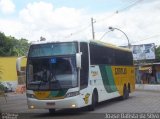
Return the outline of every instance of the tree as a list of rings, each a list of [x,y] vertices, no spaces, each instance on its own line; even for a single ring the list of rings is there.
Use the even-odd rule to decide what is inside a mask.
[[[26,54],[28,51],[30,45],[27,40],[23,38],[19,39],[17,39],[11,36],[5,36],[5,34],[0,32],[0,56],[21,56],[26,55]]]
[[[8,37],[4,35],[6,34],[2,33],[0,33],[0,56],[15,56],[16,55],[14,51],[13,52],[13,48],[15,44],[16,39],[12,37]]]
[[[156,47],[155,53],[156,55],[156,60],[159,61],[160,61],[160,46]]]
[[[28,50],[30,45],[26,39],[22,38],[21,39],[16,41],[16,45],[14,47],[14,51],[15,51],[17,56],[23,56],[27,54]]]

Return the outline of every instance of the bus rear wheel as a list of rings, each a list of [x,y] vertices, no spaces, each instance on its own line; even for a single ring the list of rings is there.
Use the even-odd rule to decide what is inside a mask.
[[[51,114],[55,113],[55,109],[49,109],[49,113]]]
[[[125,85],[123,89],[123,95],[119,98],[122,100],[128,99],[129,97],[129,91],[127,87]]]

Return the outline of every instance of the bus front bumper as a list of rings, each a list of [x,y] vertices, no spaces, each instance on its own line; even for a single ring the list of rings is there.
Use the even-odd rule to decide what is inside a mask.
[[[54,100],[40,100],[32,98],[28,98],[27,101],[29,110],[30,109],[56,109],[71,108],[79,108],[85,105],[84,101],[81,97],[80,99],[79,96],[74,96],[76,97],[71,97],[62,99]]]

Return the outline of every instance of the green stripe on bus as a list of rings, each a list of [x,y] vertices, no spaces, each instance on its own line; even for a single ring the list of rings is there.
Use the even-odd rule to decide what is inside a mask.
[[[117,88],[116,88],[114,80],[111,66],[106,66],[106,69],[109,81],[110,86],[113,92],[117,91]]]
[[[105,65],[101,65],[99,66],[102,78],[104,86],[107,92],[109,93],[113,92],[110,86],[110,83],[109,82],[107,73]]]
[[[65,95],[67,91],[68,90],[62,90],[60,91],[51,91],[51,96],[54,97],[58,97],[65,96]]]
[[[52,97],[56,97],[59,92],[60,91],[51,91],[51,95]]]
[[[59,91],[59,93],[57,95],[57,97],[64,96],[65,96],[65,95],[67,91],[68,90],[63,90]]]

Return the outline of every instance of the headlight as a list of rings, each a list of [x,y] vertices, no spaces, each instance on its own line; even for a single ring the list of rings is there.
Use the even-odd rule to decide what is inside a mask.
[[[76,92],[70,92],[65,95],[66,98],[76,96],[80,94],[79,91],[74,91]]]
[[[29,98],[35,98],[34,94],[28,94],[27,92],[26,96]]]

